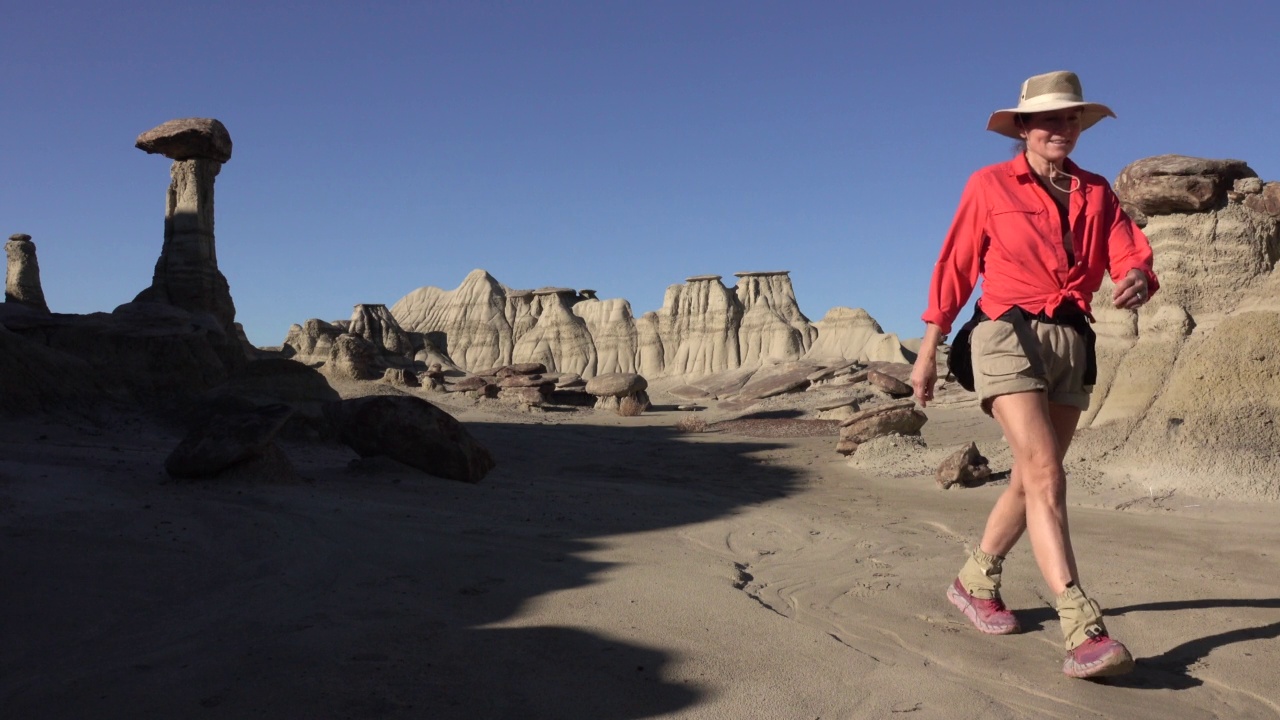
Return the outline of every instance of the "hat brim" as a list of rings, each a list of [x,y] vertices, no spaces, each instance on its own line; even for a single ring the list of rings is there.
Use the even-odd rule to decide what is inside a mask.
[[[1034,106],[1025,106],[1013,109],[998,110],[991,115],[986,129],[1017,140],[1022,139],[1021,130],[1018,126],[1016,118],[1018,114],[1032,114],[1072,108],[1082,108],[1081,130],[1087,130],[1105,117],[1116,117],[1115,113],[1107,106],[1097,103],[1074,101],[1057,101]]]

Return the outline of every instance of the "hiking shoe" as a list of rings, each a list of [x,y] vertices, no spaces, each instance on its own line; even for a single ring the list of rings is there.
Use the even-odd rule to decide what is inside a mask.
[[[1000,635],[1015,633],[1020,629],[1017,619],[998,596],[993,599],[978,598],[968,593],[958,578],[947,590],[947,597],[980,631],[987,634]]]
[[[1135,664],[1133,658],[1124,645],[1103,633],[1088,638],[1085,642],[1068,652],[1063,664],[1063,672],[1068,676],[1076,678],[1092,678],[1119,675],[1133,671]]]

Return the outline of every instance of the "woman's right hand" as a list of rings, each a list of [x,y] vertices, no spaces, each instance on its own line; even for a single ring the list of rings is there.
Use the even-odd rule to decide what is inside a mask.
[[[934,352],[927,353],[921,352],[916,359],[911,376],[911,383],[914,390],[914,397],[921,407],[926,407],[928,402],[934,398],[934,390],[938,380],[936,361],[936,356]]]
[[[942,334],[940,328],[932,323],[926,323],[926,330],[920,346],[911,376],[911,383],[914,390],[914,397],[921,407],[926,407],[928,402],[934,398],[934,392],[938,378],[936,358],[937,348],[942,340]]]

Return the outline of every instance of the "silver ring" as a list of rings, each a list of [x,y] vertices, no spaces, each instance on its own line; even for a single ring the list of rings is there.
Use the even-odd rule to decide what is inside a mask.
[[[1144,300],[1144,294],[1142,291],[1138,291],[1136,294],[1137,299],[1141,301]]]

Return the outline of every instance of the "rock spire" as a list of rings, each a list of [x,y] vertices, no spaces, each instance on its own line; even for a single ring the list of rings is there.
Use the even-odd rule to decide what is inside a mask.
[[[5,303],[17,303],[45,313],[49,311],[42,289],[36,253],[36,247],[28,234],[13,234],[5,246],[7,259]]]

